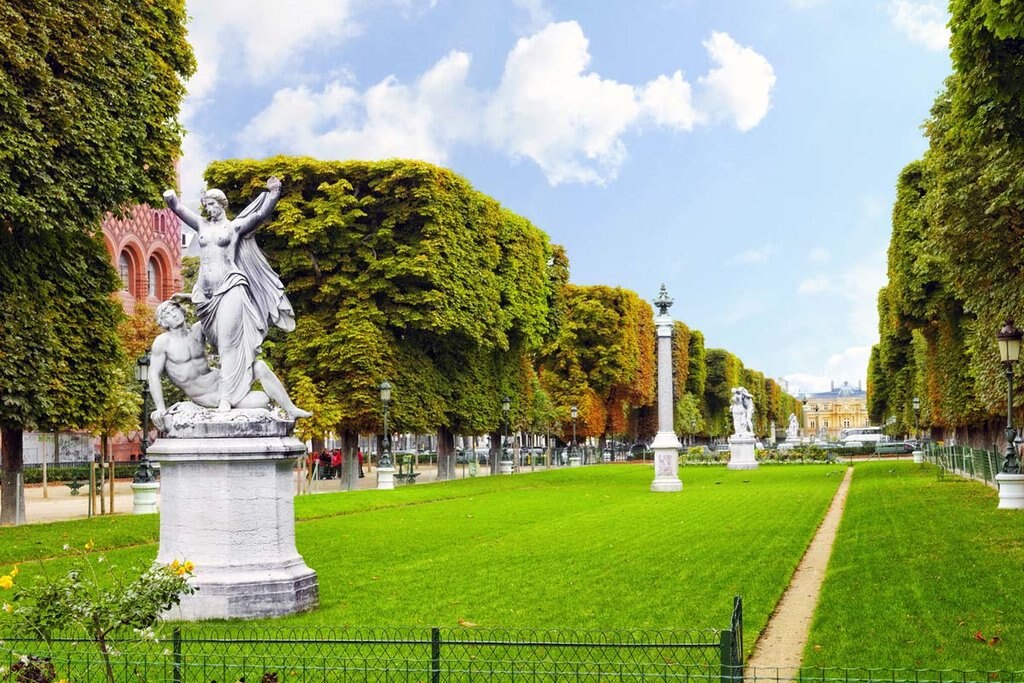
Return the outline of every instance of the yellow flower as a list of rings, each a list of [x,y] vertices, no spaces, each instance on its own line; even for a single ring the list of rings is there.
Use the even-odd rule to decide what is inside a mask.
[[[94,545],[93,541],[91,538],[85,545],[84,547],[86,551],[89,551],[93,549]]]
[[[16,577],[19,573],[20,572],[19,568],[16,564],[12,569],[10,573],[10,575],[12,578]]]
[[[181,566],[178,560],[173,560],[171,564],[169,566],[171,570],[176,572],[179,568]]]
[[[182,566],[187,573],[191,573],[194,571],[195,565],[190,561],[186,561]]]
[[[2,607],[3,611],[9,614],[13,613],[14,609],[12,604],[8,603],[4,603]]]
[[[9,575],[0,576],[0,588],[5,589],[11,589],[14,583],[13,578]]]

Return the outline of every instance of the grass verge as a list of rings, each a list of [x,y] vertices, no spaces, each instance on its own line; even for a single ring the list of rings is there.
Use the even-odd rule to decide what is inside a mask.
[[[812,628],[804,660],[805,666],[880,666],[937,669],[991,670],[1024,670],[1024,513],[996,509],[999,494],[993,489],[949,475],[939,480],[934,466],[877,462],[858,464]]]

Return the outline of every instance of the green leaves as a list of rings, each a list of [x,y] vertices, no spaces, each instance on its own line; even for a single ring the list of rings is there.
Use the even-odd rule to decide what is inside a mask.
[[[243,207],[270,174],[283,178],[283,195],[274,218],[256,237],[283,280],[301,326],[290,336],[273,335],[269,355],[291,384],[309,382],[308,395],[335,408],[333,430],[374,432],[382,418],[377,385],[386,378],[395,386],[391,416],[396,428],[428,432],[441,425],[469,433],[482,433],[498,426],[501,396],[516,395],[514,412],[521,417],[531,368],[520,360],[553,334],[564,275],[564,255],[533,225],[472,188],[467,181],[444,169],[416,161],[338,162],[280,156],[262,161],[228,161],[213,163],[207,171],[208,184],[222,188],[234,206]]]

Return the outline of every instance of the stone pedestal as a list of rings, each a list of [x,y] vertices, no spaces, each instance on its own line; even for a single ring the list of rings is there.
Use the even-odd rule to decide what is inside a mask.
[[[924,457],[925,453],[921,450],[914,450],[912,453],[913,462],[919,464],[924,462]]]
[[[395,488],[394,481],[395,467],[378,466],[378,479],[377,490],[391,490]]]
[[[1024,474],[1013,474],[999,473],[995,478],[999,488],[999,500],[998,509],[1024,509]]]
[[[655,477],[649,489],[653,492],[676,492],[682,490],[682,483],[678,475],[678,455],[681,445],[676,436],[673,432],[658,432],[651,445],[654,455],[654,463]]]
[[[133,514],[153,514],[157,512],[157,494],[159,490],[159,482],[151,482],[149,483],[133,483],[131,487],[133,491]]]
[[[739,435],[734,435],[729,438],[730,452],[730,458],[727,468],[734,470],[750,470],[759,468],[755,456],[755,439],[753,436]]]
[[[276,617],[315,608],[318,603],[318,577],[297,552],[294,533],[293,468],[296,459],[305,455],[305,445],[291,434],[293,422],[280,419],[265,410],[234,410],[221,412],[192,407],[186,416],[168,414],[168,436],[161,437],[149,450],[149,456],[161,464],[161,497],[160,546],[156,562],[191,561],[196,566],[192,582],[199,592],[183,598],[180,605],[169,612],[168,618],[188,620]]]
[[[578,456],[570,456],[568,461],[569,467],[577,467],[581,466],[581,458]]]
[[[499,462],[499,473],[503,475],[511,475],[513,472],[513,462],[510,460],[503,460]]]

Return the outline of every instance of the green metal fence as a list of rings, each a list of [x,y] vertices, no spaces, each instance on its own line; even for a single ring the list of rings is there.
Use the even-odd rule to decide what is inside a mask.
[[[708,680],[717,683],[742,682],[742,601],[737,597],[729,629],[634,631],[525,630],[470,628],[385,629],[377,628],[286,628],[237,626],[175,625],[167,641],[142,640],[119,641],[111,658],[112,675],[116,681],[166,681],[174,683],[294,682],[427,683],[505,683],[514,681],[595,683],[607,681]],[[106,666],[92,643],[65,637],[53,638],[47,643],[15,635],[2,640],[10,681],[20,680],[10,669],[29,656],[47,660],[38,666],[52,665],[55,679],[67,679],[70,683],[106,681]]]
[[[933,443],[929,443],[925,452],[925,460],[936,465],[945,471],[964,477],[976,479],[992,486],[996,485],[995,477],[1000,471],[1003,460],[1003,455],[996,452],[961,446],[941,446]]]

